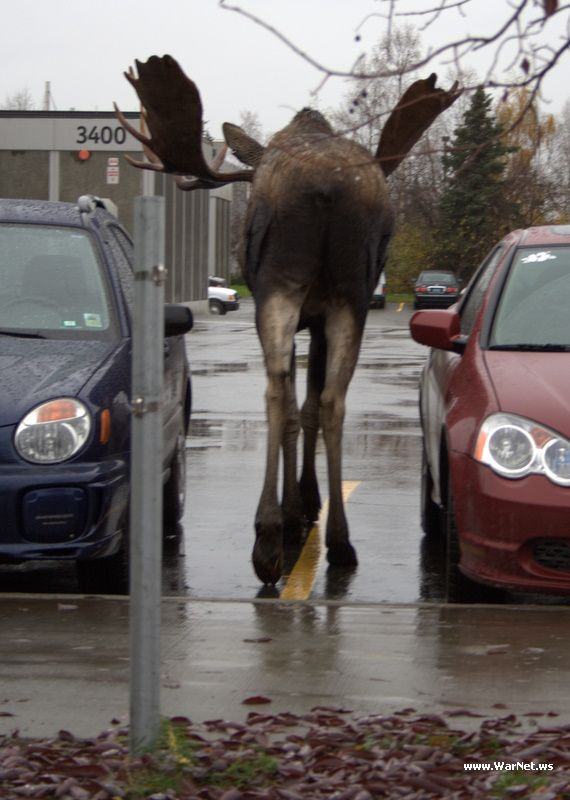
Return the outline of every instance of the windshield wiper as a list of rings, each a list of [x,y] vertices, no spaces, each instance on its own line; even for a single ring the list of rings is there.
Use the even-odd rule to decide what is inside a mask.
[[[0,330],[0,336],[7,336],[19,338],[47,339],[46,336],[37,332],[29,332],[10,330]]]
[[[525,351],[532,352],[565,352],[570,351],[570,345],[558,344],[553,343],[537,344],[523,343],[521,344],[505,344],[501,345],[497,344],[489,346],[489,350]]]

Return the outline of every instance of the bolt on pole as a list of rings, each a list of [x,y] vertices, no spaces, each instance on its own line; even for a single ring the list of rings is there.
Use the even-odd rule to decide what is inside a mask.
[[[160,197],[136,197],[135,202],[134,235],[135,264],[134,268],[135,288],[133,322],[131,448],[130,559],[130,749],[132,754],[151,748],[158,738],[160,725],[160,629],[162,530],[162,468],[163,464],[162,415],[164,342],[164,240],[164,199]]]

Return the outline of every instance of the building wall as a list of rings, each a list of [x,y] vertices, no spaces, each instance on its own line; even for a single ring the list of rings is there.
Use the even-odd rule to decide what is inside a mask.
[[[141,194],[141,172],[129,164],[124,157],[124,153],[108,151],[93,151],[87,161],[79,161],[76,151],[59,153],[60,168],[59,173],[59,200],[66,202],[75,202],[81,194],[90,194],[111,199],[118,208],[118,217],[127,230],[133,231],[133,202],[135,197]],[[119,182],[115,184],[106,183],[108,160],[114,157],[119,158]],[[130,152],[131,157],[139,159],[140,153]]]
[[[216,217],[214,231],[215,229],[215,250],[216,260],[214,272],[217,276],[226,278],[229,282],[231,270],[230,247],[230,202],[222,198],[216,197],[214,199]]]
[[[179,302],[191,299],[205,299],[207,295],[209,217],[208,213],[209,205],[208,191],[202,190],[187,192],[180,191],[171,176],[157,174],[155,181],[155,193],[165,197],[166,230],[165,265],[168,271],[165,289],[165,296],[168,302]]]
[[[49,199],[49,153],[45,151],[6,150],[0,149],[0,197],[15,199],[33,198],[38,199]]]

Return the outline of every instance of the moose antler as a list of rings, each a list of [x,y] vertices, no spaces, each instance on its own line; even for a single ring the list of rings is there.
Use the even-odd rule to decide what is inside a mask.
[[[382,132],[376,155],[386,176],[392,173],[440,113],[452,105],[462,92],[456,81],[448,92],[436,87],[437,75],[433,72],[428,78],[415,81],[404,93],[387,120]]]
[[[139,77],[131,67],[124,75],[134,88],[145,110],[145,119],[150,135],[146,136],[131,125],[115,103],[115,111],[120,123],[142,144],[150,162],[137,161],[127,156],[128,161],[136,167],[183,176],[194,176],[195,181],[184,180],[183,189],[212,188],[232,182],[252,180],[253,170],[224,173],[218,172],[219,165],[213,168],[206,163],[202,149],[203,124],[202,119],[202,104],[197,87],[184,73],[177,62],[169,54],[162,57],[152,56],[145,62],[135,61]]]

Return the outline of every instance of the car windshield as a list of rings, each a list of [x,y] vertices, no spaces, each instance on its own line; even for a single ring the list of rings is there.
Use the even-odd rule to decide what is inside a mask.
[[[14,336],[31,330],[44,337],[69,336],[79,338],[108,336],[114,327],[112,314],[101,266],[91,238],[88,233],[74,228],[25,224],[0,224],[0,332]]]
[[[570,348],[570,248],[562,246],[545,246],[519,249],[511,266],[495,317],[490,342],[491,348],[502,349],[557,350]]]
[[[220,287],[224,288],[227,287],[227,281],[222,278],[210,276],[208,279],[208,285],[211,287]]]
[[[421,274],[418,283],[436,283],[444,285],[456,285],[456,279],[454,275],[448,273],[438,272],[425,272]]]

